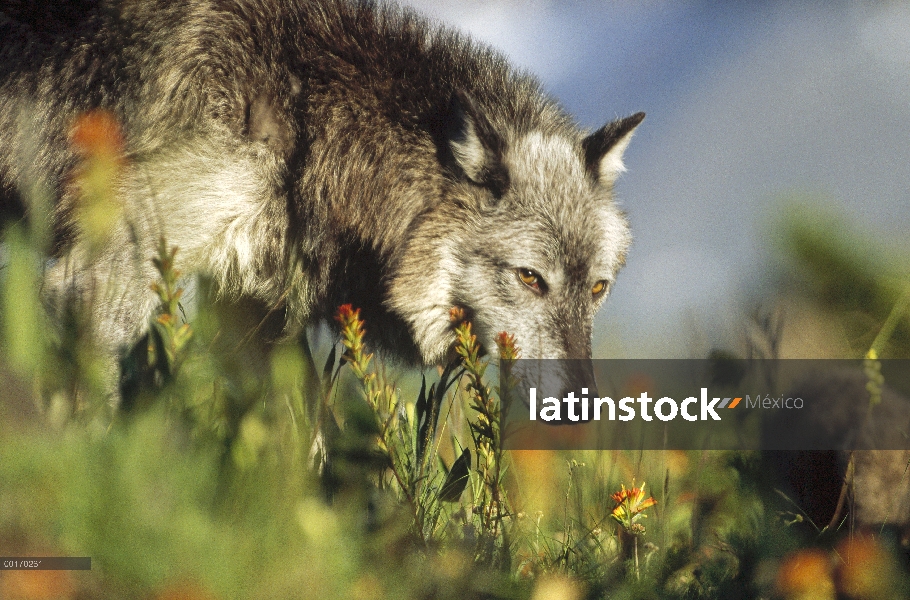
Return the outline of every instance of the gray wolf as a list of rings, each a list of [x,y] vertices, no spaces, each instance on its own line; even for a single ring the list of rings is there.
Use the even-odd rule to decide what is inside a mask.
[[[22,1],[0,0],[0,205],[29,212],[29,189],[45,189],[53,197],[54,263],[47,271],[44,294],[51,308],[76,303],[90,307],[95,337],[114,355],[141,337],[156,304],[148,284],[157,278],[150,261],[161,235],[178,248],[182,271],[208,273],[222,298],[252,300],[280,310],[285,334],[330,317],[343,302],[362,308],[372,343],[408,364],[429,365],[443,361],[454,337],[448,315],[453,305],[465,308],[483,345],[490,350],[499,331],[514,333],[525,358],[590,358],[593,317],[614,283],[630,243],[628,223],[611,198],[613,185],[623,168],[622,155],[644,113],[613,121],[593,132],[582,131],[532,77],[515,69],[498,53],[400,7],[340,0],[139,0],[82,1],[60,19],[35,16]],[[77,215],[80,199],[69,184],[81,161],[68,136],[77,116],[93,109],[113,113],[123,130],[122,161],[115,188],[122,210],[100,246],[90,247]]]

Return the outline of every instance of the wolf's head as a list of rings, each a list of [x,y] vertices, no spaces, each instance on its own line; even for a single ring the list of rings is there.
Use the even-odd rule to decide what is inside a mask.
[[[456,93],[452,106],[452,123],[447,140],[452,165],[445,196],[412,226],[410,243],[401,256],[390,286],[389,307],[406,320],[425,363],[442,361],[453,339],[447,316],[453,306],[465,307],[481,343],[493,353],[498,332],[514,333],[524,358],[590,359],[593,317],[609,293],[631,240],[627,222],[612,200],[612,188],[617,176],[623,171],[622,155],[644,113],[618,120],[589,135],[569,128],[522,132],[487,117],[482,108],[466,94]]]

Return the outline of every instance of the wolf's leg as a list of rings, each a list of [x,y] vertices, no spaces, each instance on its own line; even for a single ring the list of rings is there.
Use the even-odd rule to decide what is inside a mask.
[[[151,260],[133,243],[109,245],[90,260],[88,250],[83,246],[78,246],[46,268],[43,296],[57,324],[63,328],[71,323],[87,332],[100,362],[101,390],[113,406],[119,403],[120,359],[147,329],[150,318],[157,301],[149,286],[157,279]]]
[[[221,136],[191,138],[144,155],[131,157],[117,184],[121,215],[101,248],[90,249],[83,239],[47,272],[45,296],[59,317],[68,305],[77,305],[88,320],[95,345],[110,357],[110,388],[116,398],[119,357],[135,343],[147,329],[157,301],[149,286],[160,278],[151,262],[162,238],[168,248],[177,247],[175,268],[186,275],[202,272],[211,276],[217,290],[229,298],[250,297],[269,305],[288,297],[284,263],[287,226],[286,203],[276,190],[274,167],[255,152],[244,148],[235,139]]]

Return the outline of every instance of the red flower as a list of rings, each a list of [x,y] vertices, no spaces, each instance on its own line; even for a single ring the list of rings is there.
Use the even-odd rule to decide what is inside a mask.
[[[499,349],[499,355],[502,360],[514,360],[519,358],[520,354],[520,350],[516,347],[515,340],[515,336],[504,331],[497,334],[496,342]]]
[[[122,154],[124,143],[120,126],[114,115],[106,111],[96,110],[81,114],[74,123],[71,134],[71,141],[73,145],[79,152],[92,156],[118,157]]]

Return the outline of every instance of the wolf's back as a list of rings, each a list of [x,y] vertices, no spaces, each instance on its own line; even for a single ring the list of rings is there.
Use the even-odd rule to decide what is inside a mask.
[[[103,3],[99,0],[0,0],[0,12],[10,19],[26,27],[36,35],[47,37],[56,37],[70,32],[80,27],[81,23],[99,10]]]
[[[179,249],[187,267],[207,274],[226,297],[248,297],[271,307],[284,307],[289,323],[303,324],[330,317],[341,304],[361,306],[379,345],[411,362],[438,363],[451,343],[450,307],[465,304],[492,349],[496,331],[520,331],[524,323],[561,323],[559,331],[521,330],[541,356],[590,355],[590,330],[596,301],[592,276],[603,291],[616,273],[628,242],[627,225],[610,202],[611,185],[621,167],[621,153],[643,114],[614,122],[587,137],[531,76],[513,68],[501,54],[399,7],[363,0],[82,0],[76,5],[0,0],[0,208],[18,205],[36,188],[54,202],[55,252],[60,257],[45,287],[48,295],[92,305],[97,337],[108,339],[111,352],[137,341],[155,304],[147,283],[156,276],[148,260],[162,236]],[[79,159],[68,138],[79,115],[98,109],[117,121],[123,153],[115,176],[119,215],[104,236],[102,254],[88,252],[80,235]],[[529,229],[543,233],[567,255],[578,289],[557,319],[519,312],[533,292],[516,276],[535,261],[508,255]],[[517,240],[497,250],[501,257],[476,265],[470,249],[499,228]]]
[[[103,4],[96,0],[74,0],[66,2],[14,0],[0,0],[0,219],[19,218],[25,213],[26,199],[23,190],[27,186],[54,199],[59,195],[62,175],[74,162],[66,140],[67,128],[73,115],[98,104],[102,96],[110,96],[111,83],[117,76],[109,59],[102,58],[113,44],[99,43],[101,36],[108,35],[102,23]]]
[[[515,71],[502,56],[402,9],[371,3],[340,0],[251,0],[229,3],[194,0],[178,3],[156,0],[141,2],[86,0],[58,4],[50,1],[0,0],[0,206],[17,205],[16,190],[35,178],[57,200],[63,193],[63,181],[77,162],[66,137],[74,119],[82,112],[99,108],[113,113],[124,129],[127,153],[147,155],[198,132],[220,131],[254,143],[266,140],[287,164],[310,159],[313,138],[331,138],[332,148],[346,148],[339,161],[371,160],[369,148],[361,158],[350,151],[353,143],[382,139],[387,163],[413,163],[446,151],[448,106],[455,90],[465,91],[485,107],[492,125],[503,131],[563,132],[572,130],[571,121],[544,95],[535,79]],[[339,162],[324,154],[326,170]],[[350,119],[338,118],[343,110],[352,113]],[[314,180],[326,174],[312,171]]]

